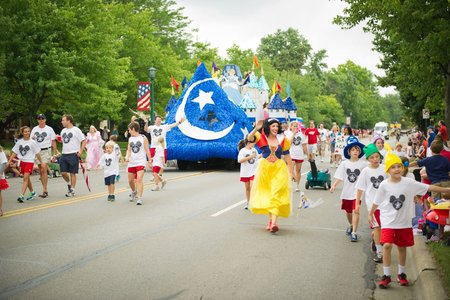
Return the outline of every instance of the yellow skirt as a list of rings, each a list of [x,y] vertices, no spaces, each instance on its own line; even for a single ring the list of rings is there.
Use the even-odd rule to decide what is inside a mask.
[[[273,163],[269,162],[265,159],[260,159],[251,191],[250,198],[249,209],[256,214],[273,214],[277,216],[286,217],[290,215],[291,196],[292,194],[290,177],[288,168],[284,160],[279,159]]]

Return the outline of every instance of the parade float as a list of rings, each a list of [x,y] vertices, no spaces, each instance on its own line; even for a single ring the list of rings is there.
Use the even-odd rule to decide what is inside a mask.
[[[167,141],[168,159],[177,160],[178,168],[183,170],[199,163],[222,163],[228,168],[233,168],[237,166],[236,160],[238,152],[237,147],[238,142],[245,137],[252,128],[247,116],[241,108],[232,101],[224,91],[209,74],[204,64],[200,64],[187,86],[183,91],[178,101],[174,102],[170,108],[165,122],[170,124],[185,118],[184,122],[167,133]]]

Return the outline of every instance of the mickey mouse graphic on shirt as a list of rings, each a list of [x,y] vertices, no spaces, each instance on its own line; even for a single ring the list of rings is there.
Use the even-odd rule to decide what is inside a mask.
[[[256,160],[255,158],[252,158],[247,161],[249,164],[254,164]],[[248,157],[252,155],[251,154],[248,154],[244,157]]]
[[[371,181],[374,188],[377,189],[378,189],[380,184],[384,179],[385,178],[381,175],[379,175],[378,178],[377,178],[373,176],[370,178],[370,182]]]
[[[355,169],[353,172],[351,169],[346,169],[346,172],[348,176],[348,181],[352,183],[356,182],[358,178],[359,174],[360,176],[360,171],[359,169]]]
[[[142,147],[142,143],[139,141],[135,143],[133,142],[130,143],[130,146],[133,153],[137,153],[139,152],[141,147]]]
[[[70,132],[71,133],[66,134],[68,133],[64,133],[62,136],[62,139],[65,144],[69,143],[71,139],[73,136],[74,135]]]
[[[296,146],[297,146],[301,144],[302,140],[301,136],[298,136],[293,138],[293,142],[292,143]]]
[[[27,144],[25,147],[21,145],[20,144],[19,151],[22,156],[26,156],[27,152],[31,149],[30,148]]]
[[[106,159],[105,160],[105,164],[106,166],[110,166],[112,161],[112,159],[110,158]]]
[[[398,198],[392,195],[390,197],[390,202],[397,211],[401,209],[406,198],[405,199],[405,195],[401,194],[400,194]]]
[[[40,132],[35,132],[35,136],[36,140],[38,143],[42,143],[45,139],[47,137],[47,133],[46,132],[38,133]]]
[[[156,129],[156,127],[153,131],[153,133],[156,137],[161,136],[163,129],[159,128],[161,129]]]

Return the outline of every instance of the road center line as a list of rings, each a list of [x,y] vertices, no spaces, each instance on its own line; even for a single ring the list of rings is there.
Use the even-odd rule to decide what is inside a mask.
[[[226,208],[219,211],[212,215],[210,216],[212,217],[216,217],[224,213],[241,205],[245,203],[246,203],[247,200],[244,200],[240,201],[227,207]],[[303,176],[309,172],[305,172],[301,174]]]
[[[210,216],[212,217],[216,217],[236,207],[241,205],[246,202],[247,202],[247,200],[243,200],[241,201],[240,201],[224,209],[223,209],[212,215]]]

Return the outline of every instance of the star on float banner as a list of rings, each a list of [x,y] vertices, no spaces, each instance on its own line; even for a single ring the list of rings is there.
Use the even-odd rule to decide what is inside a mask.
[[[186,119],[179,127],[180,131],[185,135],[194,139],[201,140],[215,140],[226,136],[232,130],[235,123],[229,116],[230,111],[222,109],[230,105],[228,98],[223,95],[212,78],[206,78],[195,82],[189,86],[185,93],[177,110],[176,115],[177,120],[186,117]]]

